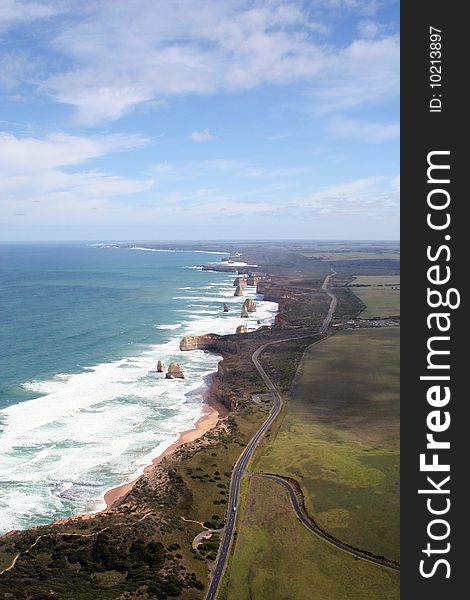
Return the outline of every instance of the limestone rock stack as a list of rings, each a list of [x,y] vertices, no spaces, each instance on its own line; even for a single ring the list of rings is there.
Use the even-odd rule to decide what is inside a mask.
[[[245,277],[243,276],[239,277],[238,277],[234,279],[233,286],[235,287],[239,286],[242,287],[246,285],[247,281]]]
[[[162,373],[165,371],[165,367],[164,363],[160,360],[158,360],[157,365],[157,372]]]
[[[229,310],[228,305],[225,303],[224,302],[223,308],[223,312],[228,312]]]
[[[237,327],[236,332],[237,334],[246,333],[248,332],[248,330],[247,326],[243,325],[241,325]]]
[[[171,363],[169,366],[166,376],[167,379],[172,379],[179,378],[184,379],[184,374],[181,366],[177,363]]]
[[[241,315],[242,318],[249,318],[249,314],[246,308],[245,303],[242,308]]]
[[[244,307],[246,308],[247,312],[255,312],[256,310],[256,304],[254,300],[247,298],[244,303]]]
[[[242,286],[238,285],[236,288],[234,295],[235,296],[242,296],[243,294],[243,290]]]

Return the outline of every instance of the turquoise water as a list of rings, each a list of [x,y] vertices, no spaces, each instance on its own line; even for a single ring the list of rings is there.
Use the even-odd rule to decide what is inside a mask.
[[[103,497],[107,489],[136,477],[151,459],[176,439],[178,432],[190,428],[201,414],[202,393],[207,376],[214,371],[220,358],[200,351],[181,353],[178,344],[182,336],[209,332],[228,333],[247,320],[240,320],[241,298],[233,298],[232,275],[203,271],[196,267],[202,262],[220,261],[221,256],[191,252],[163,252],[57,244],[2,244],[0,248],[0,456],[0,531],[28,527],[79,512],[98,510],[104,506]],[[186,376],[185,380],[168,380],[154,371],[158,359],[182,364]],[[277,306],[272,303],[261,302],[249,325],[255,328],[260,317],[264,324],[270,322]],[[230,305],[229,313],[221,312],[224,301]],[[255,298],[255,289],[248,292]]]

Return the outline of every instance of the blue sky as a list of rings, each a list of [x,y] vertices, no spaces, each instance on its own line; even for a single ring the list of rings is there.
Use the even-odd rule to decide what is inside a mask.
[[[0,240],[258,239],[399,239],[399,3],[391,0],[197,0],[92,0],[0,0]]]

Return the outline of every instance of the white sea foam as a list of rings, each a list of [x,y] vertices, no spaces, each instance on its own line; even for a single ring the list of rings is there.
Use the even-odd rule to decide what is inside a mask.
[[[128,246],[126,242],[115,242],[113,243],[99,243],[89,244],[89,247],[123,249],[144,251],[173,253],[188,252],[219,255],[223,255],[226,256],[231,254],[227,252],[215,251],[200,250],[184,249],[172,249],[156,248],[152,248],[141,246]]]
[[[225,261],[221,262],[212,262],[208,264],[219,265],[221,265],[246,267],[256,267],[259,265],[253,264],[248,264],[247,262],[237,261]]]
[[[143,247],[139,247],[135,246],[136,247],[129,247],[124,249],[126,249],[143,251],[152,252],[167,252],[171,253],[175,252],[175,250],[167,249],[159,249]]]
[[[31,381],[24,384],[25,388],[38,394],[37,398],[1,410],[2,430],[0,437],[0,531],[26,527],[78,512],[96,511],[104,507],[104,492],[111,487],[133,479],[142,473],[145,466],[177,438],[179,432],[191,428],[201,414],[202,398],[200,390],[206,376],[215,371],[220,357],[203,351],[181,352],[178,344],[182,336],[209,333],[233,333],[238,325],[244,324],[252,329],[272,321],[277,305],[257,297],[255,287],[247,287],[243,297],[233,297],[232,274],[218,284],[219,291],[205,296],[203,286],[195,290],[195,295],[184,296],[188,303],[182,323],[159,325],[161,330],[176,331],[171,339],[123,359],[92,366],[80,373],[59,374],[47,381]],[[155,370],[158,359],[167,365],[173,361],[181,364],[185,375],[183,380],[168,380]],[[240,317],[241,305],[247,296],[257,300],[257,311],[247,319]],[[229,306],[229,313],[222,312],[224,302]]]
[[[227,252],[215,251],[197,250],[194,250],[195,253],[213,254],[220,255],[229,255],[231,254]]]

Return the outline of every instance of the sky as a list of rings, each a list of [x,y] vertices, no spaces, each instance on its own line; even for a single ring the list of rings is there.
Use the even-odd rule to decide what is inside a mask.
[[[0,241],[57,240],[399,239],[399,1],[387,0],[137,0],[0,0]]]

